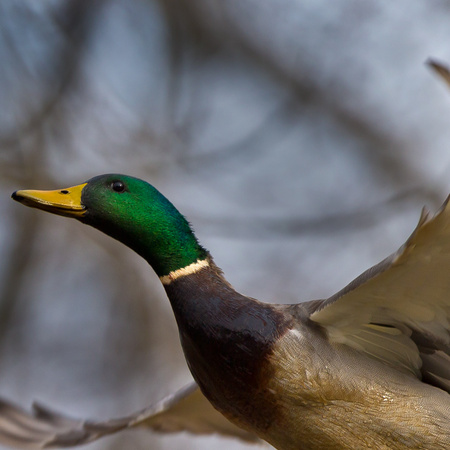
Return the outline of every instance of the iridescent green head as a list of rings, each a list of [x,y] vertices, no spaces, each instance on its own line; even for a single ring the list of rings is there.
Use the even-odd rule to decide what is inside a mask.
[[[16,191],[11,197],[29,206],[45,210],[56,214],[73,217],[100,230],[125,244],[146,259],[160,277],[187,266],[199,260],[204,260],[208,254],[206,250],[200,246],[187,221],[169,201],[156,189],[145,181],[128,176],[116,174],[108,174],[95,177],[81,185],[54,191]]]

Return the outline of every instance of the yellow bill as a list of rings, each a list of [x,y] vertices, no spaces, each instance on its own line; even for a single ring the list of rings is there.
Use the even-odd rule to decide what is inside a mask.
[[[85,207],[82,205],[81,200],[82,191],[87,183],[59,190],[21,190],[15,191],[12,195],[13,199],[27,206],[47,211],[59,215],[71,217],[80,217],[84,215],[86,211]]]

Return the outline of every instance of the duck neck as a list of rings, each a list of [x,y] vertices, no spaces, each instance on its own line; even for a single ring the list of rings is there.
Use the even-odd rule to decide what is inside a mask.
[[[224,328],[240,330],[243,325],[239,323],[243,312],[254,309],[267,312],[272,310],[271,306],[240,294],[230,285],[224,277],[221,270],[217,267],[209,254],[203,259],[199,259],[187,266],[160,277],[173,308],[179,326],[185,329],[197,329],[206,326],[210,328],[214,326],[218,330]],[[245,329],[249,330],[249,323],[245,323]],[[258,324],[252,324],[257,328]]]
[[[284,331],[288,325],[286,320],[277,308],[236,293],[209,256],[202,265],[188,267],[190,273],[186,274],[179,272],[177,277],[171,280],[162,276],[162,281],[172,306],[178,325],[182,346],[192,374],[204,393],[217,409],[235,416],[239,415],[253,389],[258,389],[263,382],[262,378],[263,368],[272,349],[273,344]],[[225,411],[223,405],[235,405],[235,411]],[[241,400],[236,401],[237,395]]]
[[[144,209],[132,211],[112,219],[108,219],[108,211],[101,210],[99,215],[94,211],[79,220],[100,230],[123,243],[144,258],[151,266],[164,283],[165,276],[168,280],[175,279],[188,270],[196,270],[195,263],[203,264],[209,253],[199,244],[186,219],[167,201],[161,196],[159,200],[161,206],[158,214],[147,214]]]
[[[192,273],[207,265],[208,252],[197,241],[193,234],[188,235],[180,233],[180,235],[175,237],[171,236],[168,239],[162,232],[157,238],[150,241],[147,246],[144,239],[137,241],[135,247],[135,251],[145,258],[154,270],[163,284],[175,280],[179,277]]]

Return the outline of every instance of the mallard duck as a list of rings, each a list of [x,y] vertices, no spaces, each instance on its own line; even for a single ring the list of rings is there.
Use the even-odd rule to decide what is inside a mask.
[[[11,196],[25,205],[73,218],[98,229],[125,244],[147,260],[161,280],[172,306],[188,366],[201,391],[199,402],[206,400],[230,422],[228,435],[241,428],[244,438],[256,436],[281,450],[374,448],[379,449],[449,449],[450,444],[450,208],[447,201],[435,216],[423,212],[417,227],[405,244],[396,252],[364,273],[331,298],[292,305],[269,304],[238,294],[226,280],[207,250],[200,245],[187,221],[157,189],[144,181],[124,175],[110,174],[95,177],[78,186],[52,191],[19,190]],[[5,403],[1,411],[0,432],[12,444],[28,442],[32,449],[39,445],[66,446],[82,444],[119,429],[154,420],[155,410],[139,413],[122,420],[97,423],[75,422],[38,407],[34,416]],[[166,412],[190,396],[185,393],[170,399]],[[210,423],[207,433],[217,426]]]

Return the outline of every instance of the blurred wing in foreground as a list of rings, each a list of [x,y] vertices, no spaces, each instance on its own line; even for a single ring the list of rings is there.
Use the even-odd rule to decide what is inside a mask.
[[[85,444],[105,436],[126,429],[137,427],[145,427],[155,431],[167,433],[186,431],[195,434],[219,434],[223,436],[237,438],[250,443],[261,443],[257,437],[235,426],[213,408],[200,391],[196,383],[192,383],[173,394],[168,396],[154,405],[126,417],[100,422],[71,419],[37,404],[33,405],[32,414],[4,401],[0,401],[0,443],[4,445],[22,449],[33,449],[71,447]]]
[[[427,62],[427,64],[446,82],[449,87],[450,87],[450,69],[445,65],[435,60],[431,59],[430,58]]]

